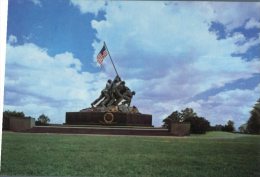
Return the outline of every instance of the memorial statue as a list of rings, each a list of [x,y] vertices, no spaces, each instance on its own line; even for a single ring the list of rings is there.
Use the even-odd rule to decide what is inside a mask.
[[[132,99],[135,94],[135,91],[131,91],[131,89],[130,88],[126,86],[125,81],[122,81],[120,77],[118,75],[114,78],[113,82],[110,78],[107,82],[105,87],[101,92],[100,96],[95,100],[91,103],[91,108],[87,108],[82,110],[83,111],[93,111],[104,112],[111,111],[116,112],[114,111],[125,112],[129,112],[134,113],[138,112],[138,110],[135,106],[131,107],[130,108]]]
[[[135,92],[130,90],[125,84],[125,81],[122,81],[120,77],[118,76],[117,75],[113,81],[113,82],[109,79],[107,82],[106,86],[101,92],[100,96],[93,102],[91,104],[92,107],[103,107],[116,106],[120,105],[120,103],[124,105],[126,104],[129,107],[131,103],[132,96],[135,95]]]

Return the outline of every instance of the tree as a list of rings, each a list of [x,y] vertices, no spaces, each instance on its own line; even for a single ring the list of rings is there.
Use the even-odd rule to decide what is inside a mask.
[[[191,133],[206,133],[210,128],[210,123],[205,118],[197,116],[197,113],[191,108],[186,108],[183,110],[181,110],[182,121],[185,122],[189,122],[191,125]]]
[[[175,112],[171,112],[173,113],[167,117],[163,120],[164,124],[163,126],[167,128],[167,126],[168,128],[171,121],[177,122],[180,122],[182,118],[182,116],[180,112],[176,111],[173,111]]]
[[[201,117],[195,116],[193,117],[189,117],[184,120],[184,122],[190,122],[191,126],[191,133],[200,134],[206,133],[206,130],[207,132],[210,128],[210,124],[209,121],[208,122],[205,118]]]
[[[210,129],[212,131],[222,131],[222,130],[224,126],[220,124],[216,124],[215,126],[211,126]]]
[[[251,112],[251,115],[248,121],[247,122],[247,130],[249,133],[256,134],[260,134],[260,98],[254,106]]]
[[[169,125],[171,121],[178,122],[189,122],[191,125],[191,133],[204,133],[209,130],[210,126],[210,123],[206,119],[202,117],[198,117],[197,115],[198,114],[194,112],[192,108],[186,108],[183,110],[181,110],[181,112],[176,111],[172,112],[172,114],[168,116],[168,117],[163,120],[164,124],[164,127],[169,127]]]
[[[15,117],[22,118],[22,119],[27,118],[23,112],[11,111],[7,110],[3,112],[3,120],[2,124],[3,126],[3,130],[9,130],[10,128],[10,119],[11,117]]]
[[[247,124],[242,124],[238,129],[240,133],[248,133],[247,128]]]
[[[4,111],[3,116],[6,117],[23,117],[24,119],[25,115],[23,112],[10,111],[8,110],[6,111]]]
[[[223,131],[232,132],[235,130],[234,126],[234,122],[230,120],[228,120],[227,124],[223,127]]]
[[[41,114],[38,118],[36,122],[37,125],[47,125],[48,123],[49,121],[50,123],[50,119],[46,116],[47,115]]]
[[[180,122],[182,117],[181,113],[177,111],[174,111],[171,115],[166,118],[169,118],[174,121],[176,122]]]
[[[187,119],[191,117],[196,117],[197,115],[198,114],[194,112],[192,108],[186,108],[183,110],[181,110],[181,117],[182,121],[186,121],[184,120]]]

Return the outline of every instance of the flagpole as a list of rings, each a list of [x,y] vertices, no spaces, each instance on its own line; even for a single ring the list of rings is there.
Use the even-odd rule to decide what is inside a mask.
[[[112,59],[108,49],[105,42],[104,41],[104,45],[107,50],[111,61],[117,75],[118,76],[119,76],[114,64],[114,63]]]

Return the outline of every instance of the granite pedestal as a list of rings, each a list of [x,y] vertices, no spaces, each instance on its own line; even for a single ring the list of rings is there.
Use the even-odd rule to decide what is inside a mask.
[[[131,113],[113,112],[67,112],[66,115],[66,120],[65,124],[70,125],[109,125],[114,126],[112,125],[121,126],[146,126],[151,127],[152,125],[152,115],[138,113],[136,114]]]

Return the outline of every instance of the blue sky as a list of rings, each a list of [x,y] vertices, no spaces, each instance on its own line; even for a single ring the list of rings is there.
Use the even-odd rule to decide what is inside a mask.
[[[78,111],[83,108],[89,107],[91,102],[99,95],[107,79],[115,77],[115,73],[108,58],[106,58],[102,69],[97,65],[96,56],[105,40],[120,75],[126,82],[128,86],[137,93],[133,99],[133,103],[142,113],[149,113],[153,115],[153,125],[160,126],[162,120],[173,111],[191,107],[200,115],[209,120],[213,124],[223,124],[230,120],[235,121],[236,127],[246,122],[250,114],[251,108],[259,98],[260,88],[260,3],[252,2],[247,3],[235,2],[162,2],[136,1],[132,2],[118,1],[44,0],[10,0],[8,12],[7,45],[5,84],[4,109],[24,111],[26,115],[37,117],[43,113],[49,116],[53,123],[63,123],[65,118],[65,112]]]

